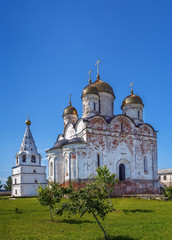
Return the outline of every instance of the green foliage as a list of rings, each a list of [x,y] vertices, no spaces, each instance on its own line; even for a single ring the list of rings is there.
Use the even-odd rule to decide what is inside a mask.
[[[49,183],[47,187],[44,188],[40,185],[37,192],[38,192],[38,198],[37,198],[41,205],[46,206],[48,206],[50,211],[50,219],[52,222],[52,212],[57,202],[58,204],[64,195],[65,191],[65,189],[61,187],[60,186],[55,184]]]
[[[118,182],[118,179],[117,179],[115,174],[111,174],[109,170],[106,166],[106,165],[102,167],[98,167],[96,170],[97,174],[97,176],[95,176],[95,178],[98,184],[105,189],[106,192],[110,202],[112,209],[113,207],[112,202],[110,196],[110,192],[114,191],[113,190],[113,186]]]
[[[107,194],[104,188],[100,187],[100,186],[98,182],[94,182],[90,183],[87,183],[84,187],[77,190],[71,189],[69,196],[69,200],[66,202],[62,203],[60,207],[56,209],[56,214],[61,216],[65,210],[68,214],[68,217],[71,217],[71,215],[79,214],[81,218],[84,214],[88,213],[93,215],[103,232],[104,234],[104,238],[107,239],[106,233],[99,220],[99,216],[103,221],[107,213],[112,211],[111,207],[109,203],[106,198]]]
[[[4,189],[7,190],[11,190],[12,184],[12,180],[11,176],[9,176],[6,182],[6,184],[4,184]]]
[[[172,199],[172,186],[168,187],[165,188],[165,193],[168,198],[171,199]]]

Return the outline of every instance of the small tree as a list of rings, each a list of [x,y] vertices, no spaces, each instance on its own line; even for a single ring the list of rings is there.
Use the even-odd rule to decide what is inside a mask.
[[[11,176],[9,176],[6,182],[6,184],[4,184],[4,189],[7,190],[11,190],[12,184],[12,180]]]
[[[165,195],[170,199],[172,199],[172,186],[168,187],[166,187],[165,190]]]
[[[114,177],[116,176],[115,174],[111,174],[109,170],[106,166],[106,165],[102,167],[98,167],[96,170],[97,174],[97,176],[95,176],[95,178],[98,184],[102,186],[104,188],[107,193],[112,209],[113,207],[112,202],[110,196],[110,192],[114,191],[113,190],[113,186],[118,182],[118,179]]]
[[[62,215],[64,211],[68,211],[68,217],[72,216],[70,215],[80,214],[80,218],[81,217],[86,213],[92,214],[95,219],[100,227],[104,234],[104,239],[107,240],[107,236],[105,231],[102,225],[99,220],[99,218],[104,219],[107,213],[112,211],[109,201],[107,201],[106,196],[107,196],[106,192],[103,188],[99,186],[97,182],[93,182],[91,183],[87,183],[84,187],[79,189],[75,191],[74,189],[70,192],[69,197],[69,201],[62,203],[60,207],[56,209],[56,214],[61,215]]]
[[[50,218],[51,222],[53,219],[53,215],[52,217],[54,206],[55,208],[56,203],[59,203],[61,199],[64,195],[64,188],[63,188],[58,185],[56,185],[51,183],[46,187],[44,188],[40,185],[37,192],[38,192],[38,198],[37,198],[41,205],[50,207],[49,208],[50,214]]]

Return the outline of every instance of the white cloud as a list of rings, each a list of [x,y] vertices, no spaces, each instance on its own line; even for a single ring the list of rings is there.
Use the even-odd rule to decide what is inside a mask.
[[[0,177],[0,180],[4,181],[8,181],[6,180],[8,179]]]

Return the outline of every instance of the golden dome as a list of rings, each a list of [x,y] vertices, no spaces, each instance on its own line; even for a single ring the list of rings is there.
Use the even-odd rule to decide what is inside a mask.
[[[126,105],[135,104],[139,104],[143,106],[144,106],[142,99],[137,95],[136,95],[132,93],[123,100],[121,108]]]
[[[30,126],[31,125],[31,121],[28,119],[30,118],[28,118],[25,123],[26,123],[27,126]]]
[[[87,94],[97,94],[98,96],[98,92],[97,88],[91,85],[89,85],[85,87],[82,92],[82,96],[86,95]]]
[[[74,115],[78,116],[77,111],[72,105],[71,107],[71,102],[70,102],[68,107],[65,108],[63,113],[63,117],[66,115],[70,114],[74,114]]]
[[[90,85],[96,87],[99,93],[100,92],[106,92],[112,94],[115,98],[114,92],[112,88],[109,84],[105,82],[100,80],[100,76],[98,74],[97,79],[94,83],[93,83]]]

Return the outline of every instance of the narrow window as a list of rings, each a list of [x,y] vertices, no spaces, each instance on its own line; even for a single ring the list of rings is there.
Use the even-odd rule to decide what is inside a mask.
[[[15,184],[17,184],[17,179],[15,179]]]
[[[158,179],[161,180],[161,176],[159,176]]]
[[[125,181],[125,165],[124,164],[120,164],[119,167],[119,180],[121,181]]]
[[[94,110],[95,111],[96,110],[96,106],[95,102],[93,102]]]
[[[22,157],[22,161],[25,162],[26,162],[26,155],[23,155]]]
[[[100,156],[101,155],[97,154],[97,166],[100,167]]]
[[[166,175],[164,175],[163,179],[166,180]]]
[[[38,183],[37,179],[35,179],[35,183]]]
[[[147,158],[148,157],[144,156],[144,172],[148,172],[147,159]]]
[[[124,129],[124,123],[121,123],[121,130],[123,133]]]
[[[31,151],[33,151],[33,148],[31,148]]]
[[[35,155],[32,155],[31,157],[31,161],[32,163],[36,163],[36,159]]]
[[[140,118],[140,111],[138,111],[138,118]]]
[[[54,163],[50,162],[50,176],[54,175],[53,174],[53,164]]]
[[[18,157],[17,155],[16,160],[17,165],[19,161],[17,160],[19,160]]]
[[[15,190],[15,194],[17,194],[17,190]]]
[[[36,170],[34,168],[33,172],[36,173]]]
[[[101,112],[101,108],[100,99],[99,102],[99,114]]]

